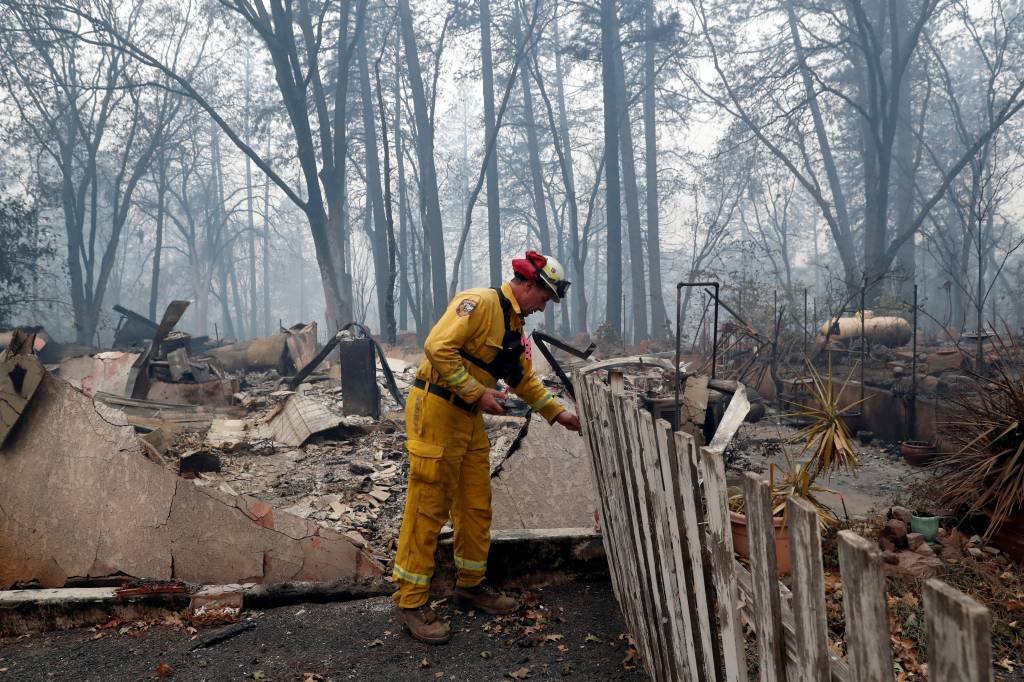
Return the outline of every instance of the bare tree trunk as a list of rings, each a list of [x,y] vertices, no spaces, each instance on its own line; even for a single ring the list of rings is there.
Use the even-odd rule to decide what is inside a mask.
[[[534,206],[540,240],[540,247],[544,254],[553,255],[551,248],[550,230],[544,198],[544,190],[535,119],[529,73],[529,69],[524,67],[519,71],[522,91],[524,125],[526,129],[529,163],[531,174]],[[547,306],[544,312],[544,328],[549,333],[554,332],[554,306]],[[521,17],[517,12],[514,22],[515,39],[522,45]],[[525,64],[533,60],[533,56],[528,50],[524,55]]]
[[[900,82],[897,106],[898,116],[894,146],[895,158],[895,189],[894,193],[896,234],[901,234],[908,229],[913,218],[915,174],[913,142],[911,94],[911,72],[909,68]],[[912,301],[916,272],[916,254],[915,239],[911,237],[904,242],[898,253],[895,271],[897,275],[896,287],[901,301]],[[894,0],[896,25],[892,29],[897,32],[901,44],[906,44],[906,35],[909,31],[906,0]]]
[[[148,313],[151,320],[157,320],[157,313],[161,267],[161,259],[163,247],[163,238],[166,203],[167,181],[167,167],[166,148],[161,152],[157,167],[157,180],[156,184],[157,196],[157,208],[155,241]]]
[[[616,89],[619,91],[623,109],[619,112],[619,140],[627,219],[627,240],[629,248],[631,278],[632,316],[632,341],[635,343],[648,338],[647,302],[639,205],[639,194],[636,176],[635,158],[632,134],[632,120],[626,100],[626,90],[624,74],[624,62],[617,30],[615,36],[615,67]]]
[[[424,240],[429,246],[430,269],[433,293],[433,316],[429,319],[424,308],[424,325],[441,317],[447,305],[446,269],[443,227],[439,202],[437,176],[434,158],[433,128],[428,115],[428,108],[421,73],[409,0],[399,0],[398,4],[403,44],[405,51],[410,86],[414,106],[416,125],[416,148],[419,165],[420,189],[420,200],[425,218],[423,228]]]
[[[618,105],[624,98],[624,94],[616,86],[616,43],[618,39],[618,24],[615,0],[601,0],[600,7],[602,74],[604,115],[604,144],[607,223],[606,232],[607,255],[606,284],[606,322],[618,331],[622,329],[622,297],[621,204],[618,151],[620,114]]]
[[[661,266],[657,162],[655,70],[654,65],[655,43],[652,37],[654,29],[654,13],[653,0],[644,0],[644,26],[646,37],[644,48],[644,76],[643,109],[645,144],[645,170],[648,260],[651,294],[651,334],[654,339],[667,339],[666,328],[667,316],[664,302]]]
[[[486,169],[487,206],[488,210],[489,280],[492,287],[500,285],[502,278],[499,190],[499,183],[497,159],[498,155],[497,141],[495,147],[489,158]],[[496,133],[491,36],[491,17],[489,0],[480,0],[481,44],[485,139],[490,140]]]
[[[390,337],[387,341],[394,343],[394,322],[388,315],[389,307],[393,316],[393,306],[388,305],[391,278],[388,263],[387,233],[388,229],[381,184],[380,164],[378,152],[376,128],[367,54],[366,35],[364,30],[357,46],[362,100],[364,141],[364,156],[367,191],[367,207],[372,206],[373,227],[370,233],[376,291],[378,318],[380,327],[378,331]]]
[[[401,96],[401,69],[400,48],[396,43],[395,49],[394,98],[395,103],[394,122],[394,141],[398,179],[399,219],[399,266],[398,270],[401,274],[399,285],[399,310],[398,328],[403,331],[408,329],[408,312],[410,300],[410,289],[408,275],[411,262],[409,258],[406,215],[407,203],[404,162]]]
[[[256,273],[255,223],[254,214],[254,191],[252,179],[251,159],[246,157],[245,164],[247,221],[248,233],[247,237],[248,249],[249,291],[248,290],[249,316],[248,330],[250,338],[258,336],[258,313]],[[247,137],[251,137],[253,132],[252,117],[252,65],[251,54],[246,49],[245,58],[245,86],[244,90],[245,104],[245,126]]]
[[[557,15],[554,19],[553,30],[556,75],[556,86],[559,115],[559,132],[553,135],[560,140],[563,151],[562,158],[562,172],[569,214],[570,262],[573,285],[571,289],[573,319],[572,330],[575,333],[588,331],[587,314],[587,302],[585,282],[585,271],[581,251],[582,247],[579,228],[579,211],[575,185],[572,145],[567,116],[564,88],[564,74],[561,56],[560,35]],[[542,84],[538,73],[538,86]]]
[[[271,313],[271,302],[270,251],[269,247],[270,237],[270,179],[265,174],[263,197],[262,261],[263,323],[263,334],[268,335],[273,333]],[[270,158],[271,152],[271,135],[268,127],[267,136],[267,157]]]

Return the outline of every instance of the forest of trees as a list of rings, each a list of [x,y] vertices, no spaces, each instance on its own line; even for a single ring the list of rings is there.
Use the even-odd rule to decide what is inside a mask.
[[[509,259],[530,247],[559,258],[573,282],[567,302],[548,308],[540,324],[566,338],[604,328],[629,343],[664,341],[674,331],[676,282],[715,279],[740,312],[780,302],[796,325],[806,291],[818,318],[858,304],[862,289],[870,307],[904,310],[917,284],[931,325],[955,331],[1024,323],[1024,201],[1019,191],[1024,177],[1024,0],[594,0],[0,0],[0,325],[43,324],[53,336],[93,347],[110,343],[118,303],[156,319],[173,298],[193,301],[182,326],[194,333],[243,340],[311,319],[333,330],[354,319],[392,343],[403,331],[423,336],[459,288],[494,285],[510,275]],[[683,329],[694,329],[703,293],[684,288]]]

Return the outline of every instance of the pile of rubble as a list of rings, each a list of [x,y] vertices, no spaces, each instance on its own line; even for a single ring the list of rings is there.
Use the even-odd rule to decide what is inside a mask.
[[[404,505],[407,476],[403,403],[415,377],[416,365],[390,356],[358,329],[340,333],[318,351],[315,323],[295,326],[270,337],[218,346],[173,329],[188,303],[172,302],[159,325],[127,310],[117,337],[122,348],[43,363],[33,353],[34,339],[12,337],[4,354],[0,385],[5,409],[0,415],[0,474],[6,482],[0,500],[0,588],[114,584],[128,577],[206,583],[363,580],[383,580],[395,550]],[[484,416],[492,446],[496,528],[591,527],[598,504],[591,467],[578,435],[552,428],[524,407],[503,417]],[[60,423],[58,438],[47,436]]]

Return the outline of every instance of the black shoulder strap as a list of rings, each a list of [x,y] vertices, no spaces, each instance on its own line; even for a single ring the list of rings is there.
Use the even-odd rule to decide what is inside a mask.
[[[497,294],[498,298],[503,314],[506,334],[510,330],[511,326],[510,324],[511,318],[512,306],[510,301],[504,295],[500,288],[501,287],[492,287],[493,291]]]
[[[470,354],[463,349],[459,349],[460,356],[488,372],[496,378],[506,378],[508,359],[503,356],[511,350],[504,347],[511,330],[511,322],[512,304],[504,295],[498,286],[491,289],[496,293],[503,312],[505,333],[503,340],[503,347],[493,361],[486,362]],[[518,364],[518,357],[522,352],[521,347],[516,356],[514,361]]]

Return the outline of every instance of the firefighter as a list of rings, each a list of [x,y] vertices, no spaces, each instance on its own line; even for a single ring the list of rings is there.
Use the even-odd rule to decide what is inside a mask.
[[[426,358],[419,368],[406,407],[409,460],[409,485],[392,577],[400,587],[394,597],[398,617],[414,638],[433,645],[449,641],[450,629],[429,606],[429,588],[434,569],[434,556],[439,532],[450,516],[454,530],[454,559],[458,573],[454,600],[457,608],[498,615],[515,612],[519,606],[517,600],[498,592],[484,582],[490,538],[491,506],[489,447],[482,413],[502,415],[508,392],[497,389],[499,379],[550,423],[557,422],[570,430],[580,431],[580,420],[547,390],[533,371],[529,342],[523,333],[525,316],[544,310],[548,301],[561,302],[570,283],[557,259],[528,250],[524,258],[512,260],[514,278],[494,289],[474,288],[457,294],[428,336],[424,348]]]

